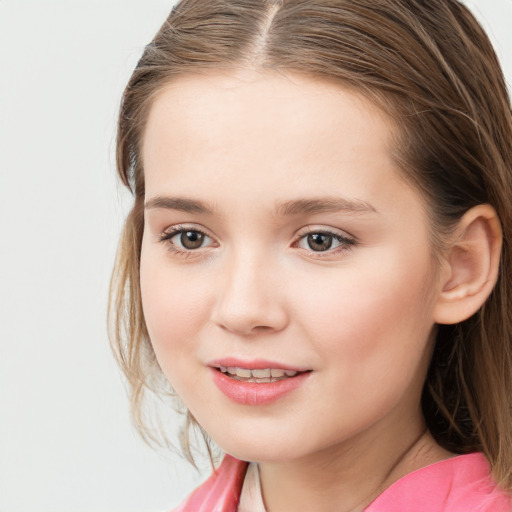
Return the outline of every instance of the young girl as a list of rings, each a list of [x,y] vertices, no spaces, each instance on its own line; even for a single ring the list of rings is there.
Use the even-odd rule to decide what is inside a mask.
[[[145,392],[167,393],[164,375],[186,408],[190,423],[199,426],[226,454],[219,468],[177,511],[499,512],[512,511],[512,427],[511,336],[512,122],[504,79],[489,40],[467,9],[455,0],[181,0],[145,51],[126,89],[120,112],[117,151],[119,175],[136,197],[122,237],[113,283],[112,302],[117,328],[112,342],[131,386],[135,416],[141,424]]]

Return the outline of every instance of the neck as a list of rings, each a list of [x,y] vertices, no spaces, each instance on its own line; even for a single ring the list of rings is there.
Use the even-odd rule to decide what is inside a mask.
[[[453,455],[437,445],[426,428],[421,416],[412,429],[408,423],[399,439],[388,437],[385,426],[361,433],[357,440],[351,439],[350,444],[342,443],[311,455],[283,462],[260,463],[259,467],[263,497],[268,512],[290,512],[298,510],[314,510],[320,512],[360,512],[390,485],[412,471],[447,458]]]

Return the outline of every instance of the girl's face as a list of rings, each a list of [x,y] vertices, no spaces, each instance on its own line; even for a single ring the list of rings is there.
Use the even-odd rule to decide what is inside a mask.
[[[439,286],[433,264],[426,210],[422,196],[402,179],[391,156],[393,126],[383,113],[361,96],[337,85],[295,75],[218,73],[177,79],[160,92],[150,111],[143,147],[146,188],[145,222],[141,261],[142,300],[146,324],[160,366],[197,421],[225,451],[245,460],[283,461],[366,443],[406,439],[424,428],[419,401],[432,349],[433,310]]]

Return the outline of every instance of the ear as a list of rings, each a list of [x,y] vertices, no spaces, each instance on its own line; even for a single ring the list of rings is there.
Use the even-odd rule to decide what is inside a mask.
[[[458,224],[445,255],[445,264],[441,272],[441,290],[434,308],[434,321],[439,324],[455,324],[467,319],[479,310],[490,294],[497,281],[502,243],[502,232],[500,222],[494,208],[487,204],[483,204],[470,209],[461,219]]]

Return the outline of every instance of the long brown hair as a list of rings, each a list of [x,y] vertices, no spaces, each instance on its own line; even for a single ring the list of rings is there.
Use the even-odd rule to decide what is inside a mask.
[[[489,460],[497,482],[512,490],[512,302],[511,232],[512,228],[512,125],[510,105],[502,72],[489,40],[470,12],[456,0],[186,0],[180,1],[143,54],[124,92],[119,118],[117,145],[117,166],[122,182],[134,192],[135,202],[123,232],[111,288],[112,345],[130,385],[133,409],[137,425],[146,438],[154,437],[141,412],[147,390],[172,395],[157,364],[145,326],[139,288],[139,266],[143,224],[144,178],[141,143],[152,99],[172,78],[193,72],[246,67],[295,72],[337,82],[365,94],[388,113],[401,129],[393,155],[407,179],[421,190],[428,202],[434,248],[442,243],[443,235],[473,206],[487,202],[497,210],[505,234],[497,286],[481,310],[466,321],[452,326],[438,326],[436,346],[421,400],[427,424],[439,445],[458,453],[482,450]]]

